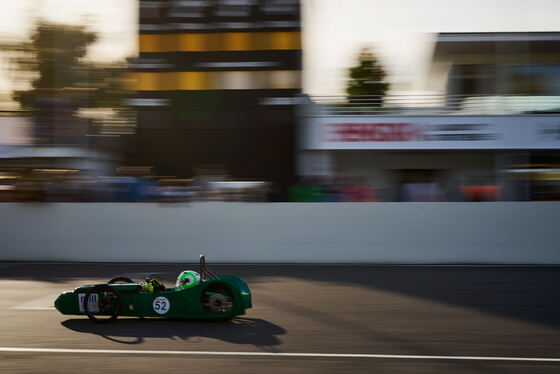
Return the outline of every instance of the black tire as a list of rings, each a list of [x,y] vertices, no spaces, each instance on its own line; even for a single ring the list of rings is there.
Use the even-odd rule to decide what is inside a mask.
[[[226,285],[218,283],[214,283],[204,289],[201,296],[201,303],[205,313],[216,315],[226,315],[234,309],[234,299],[232,291]]]
[[[108,284],[119,283],[134,283],[134,281],[127,277],[121,277],[123,276],[114,278],[107,282]]]
[[[85,312],[89,319],[97,323],[106,323],[114,321],[118,315],[120,307],[120,293],[115,289],[105,284],[97,285],[88,290],[83,301],[83,307]],[[98,294],[98,309],[102,310],[102,313],[97,315],[93,314],[89,309],[89,299],[91,294]],[[110,308],[107,308],[102,305],[108,302],[110,302]],[[99,318],[98,315],[108,316],[110,318]]]

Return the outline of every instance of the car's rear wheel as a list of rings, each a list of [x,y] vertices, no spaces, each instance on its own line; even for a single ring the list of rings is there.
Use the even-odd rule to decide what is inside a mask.
[[[124,277],[120,276],[122,277],[118,277],[111,279],[108,283],[108,284],[121,283],[135,283],[131,279],[127,277]]]
[[[120,293],[115,289],[107,285],[96,285],[87,291],[83,301],[84,310],[89,319],[98,323],[105,323],[113,321],[117,318],[120,307]]]
[[[201,302],[205,312],[206,313],[218,315],[225,315],[231,312],[234,306],[234,299],[232,291],[226,286],[222,284],[216,283],[210,285],[203,290],[201,297]]]

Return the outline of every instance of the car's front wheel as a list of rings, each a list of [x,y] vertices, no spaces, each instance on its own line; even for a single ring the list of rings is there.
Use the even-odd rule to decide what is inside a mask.
[[[105,323],[110,322],[116,319],[118,315],[120,307],[120,296],[119,291],[108,285],[103,284],[101,285],[97,285],[88,290],[83,301],[83,307],[86,314],[90,320],[99,323]]]

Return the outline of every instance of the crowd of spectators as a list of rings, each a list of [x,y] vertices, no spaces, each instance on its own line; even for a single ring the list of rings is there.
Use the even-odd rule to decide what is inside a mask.
[[[33,175],[4,177],[0,179],[0,201],[5,202],[181,202],[204,201],[268,201],[269,184],[261,181],[239,181],[235,180],[198,177],[190,179],[129,176],[99,177],[80,176],[79,173],[63,173],[56,175]]]
[[[161,177],[149,175],[122,175],[107,177],[97,177],[84,175],[79,170],[55,170],[51,169],[23,174],[0,172],[0,202],[185,202],[208,201],[237,201],[254,202],[277,201],[306,202],[424,202],[455,201],[474,202],[497,201],[501,199],[512,201],[522,201],[522,197],[527,195],[526,200],[560,200],[560,184],[556,181],[545,181],[538,184],[520,183],[518,190],[529,188],[530,195],[516,192],[504,193],[502,187],[491,183],[481,184],[448,185],[444,186],[435,181],[406,180],[395,186],[383,187],[372,185],[364,179],[352,178],[303,178],[282,192],[277,185],[270,182],[257,180],[237,180],[227,175],[199,175],[193,178]]]
[[[424,202],[457,201],[475,202],[499,200],[499,186],[491,185],[476,185],[456,186],[456,190],[452,193],[445,191],[441,185],[434,181],[405,181],[400,184],[390,188],[375,186],[359,179],[339,179],[317,178],[306,178],[291,187],[289,193],[290,201],[297,202]]]
[[[349,181],[340,181],[336,180],[332,182],[311,179],[309,180],[304,180],[290,187],[289,195],[291,202],[373,202],[386,201],[385,195],[382,189],[373,187],[366,184]]]

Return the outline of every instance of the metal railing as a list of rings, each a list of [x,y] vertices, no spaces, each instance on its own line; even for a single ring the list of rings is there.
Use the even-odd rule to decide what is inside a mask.
[[[522,95],[454,95],[436,94],[414,95],[404,94],[402,95],[370,96],[354,96],[349,98],[345,96],[311,96],[312,106],[311,115],[446,115],[452,114],[459,115],[504,115],[546,113],[560,114],[560,96]]]

